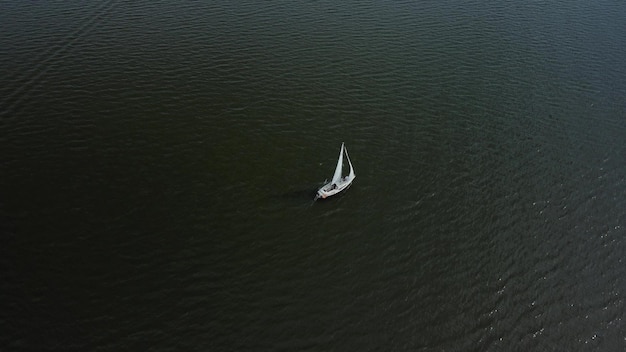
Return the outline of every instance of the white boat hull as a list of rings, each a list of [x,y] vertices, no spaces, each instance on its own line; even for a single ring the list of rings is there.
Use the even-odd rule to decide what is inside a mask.
[[[324,199],[337,194],[348,188],[352,183],[352,182],[355,177],[350,178],[346,177],[346,179],[339,182],[334,187],[332,182],[329,183],[321,187],[317,192],[317,197]]]

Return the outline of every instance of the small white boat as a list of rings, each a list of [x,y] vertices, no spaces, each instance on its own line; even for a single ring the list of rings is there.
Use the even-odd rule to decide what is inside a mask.
[[[342,144],[335,172],[331,181],[320,188],[317,192],[316,198],[322,198],[324,199],[339,193],[349,187],[356,176],[347,151],[343,142]],[[349,174],[344,177],[342,177],[343,162],[344,156],[344,152],[349,165]]]

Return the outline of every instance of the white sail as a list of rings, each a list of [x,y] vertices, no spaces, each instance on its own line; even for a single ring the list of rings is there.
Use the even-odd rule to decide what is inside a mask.
[[[350,168],[349,178],[350,180],[354,178],[355,176],[354,170],[349,157],[347,150],[347,148],[344,148],[346,155],[346,157],[348,161]]]
[[[338,162],[336,167],[334,175],[331,182],[335,184],[339,182],[341,178],[341,175],[343,163],[343,157],[344,145],[343,142],[340,151]]]

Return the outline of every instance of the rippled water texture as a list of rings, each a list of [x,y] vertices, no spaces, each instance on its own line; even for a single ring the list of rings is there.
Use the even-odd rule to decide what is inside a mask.
[[[168,350],[221,351],[271,350],[306,351],[626,351],[626,100],[626,5],[619,1],[290,1],[190,1],[0,1],[0,230],[0,351]],[[313,202],[314,190],[332,176],[341,142],[347,145],[357,176],[350,190],[332,200]]]

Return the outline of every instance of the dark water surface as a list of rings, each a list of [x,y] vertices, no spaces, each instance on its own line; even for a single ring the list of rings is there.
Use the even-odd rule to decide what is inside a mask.
[[[0,1],[0,230],[0,351],[31,351],[625,351],[626,345],[626,4],[622,1],[285,1],[110,1]],[[331,176],[341,142],[347,144],[358,178],[343,196],[324,202],[311,202],[314,189]]]

